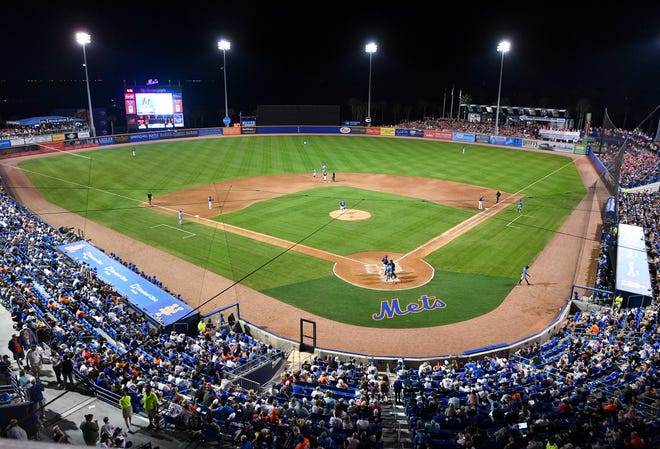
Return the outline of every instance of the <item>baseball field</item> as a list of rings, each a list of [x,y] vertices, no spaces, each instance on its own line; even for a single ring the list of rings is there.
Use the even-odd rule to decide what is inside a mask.
[[[495,310],[517,284],[522,266],[531,265],[586,194],[572,158],[554,153],[471,145],[462,153],[460,144],[415,139],[312,135],[303,145],[303,136],[259,136],[175,141],[138,145],[135,157],[127,146],[21,161],[20,167],[47,201],[67,210],[301,310],[332,321],[362,327],[389,329],[429,328],[465,321]],[[385,253],[396,261],[398,280],[386,283],[379,260]],[[322,181],[322,162],[327,163],[328,182]],[[346,201],[346,213],[338,215],[339,201]],[[201,312],[213,310],[213,300],[200,307]],[[153,193],[153,206],[147,205],[147,192]],[[180,209],[185,217],[181,226],[176,215]],[[478,198],[484,196],[484,209],[478,210]],[[523,211],[517,211],[518,199],[523,199]],[[496,203],[496,192],[501,191],[501,201]],[[532,271],[532,282],[541,275]],[[176,272],[177,265],[165,268]]]

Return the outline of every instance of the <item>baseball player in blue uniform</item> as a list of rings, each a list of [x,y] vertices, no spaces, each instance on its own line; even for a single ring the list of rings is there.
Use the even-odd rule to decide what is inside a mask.
[[[344,214],[345,209],[345,205],[346,205],[344,200],[341,200],[339,204],[340,208],[340,215],[343,214]]]

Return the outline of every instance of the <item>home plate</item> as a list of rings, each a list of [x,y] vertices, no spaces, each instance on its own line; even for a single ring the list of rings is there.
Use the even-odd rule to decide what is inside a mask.
[[[199,218],[199,215],[195,215],[195,218]]]

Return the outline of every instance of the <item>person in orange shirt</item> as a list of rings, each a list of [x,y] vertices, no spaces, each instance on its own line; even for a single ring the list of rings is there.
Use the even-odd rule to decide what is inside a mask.
[[[614,399],[610,399],[603,407],[603,410],[608,413],[616,413],[618,410],[618,405]]]

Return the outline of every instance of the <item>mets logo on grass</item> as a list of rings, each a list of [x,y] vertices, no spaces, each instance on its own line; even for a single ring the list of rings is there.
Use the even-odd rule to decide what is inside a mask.
[[[395,298],[389,301],[385,300],[381,301],[379,312],[371,315],[373,320],[379,321],[385,318],[390,319],[396,316],[403,316],[412,313],[417,313],[445,308],[447,304],[433,296],[422,295],[417,301],[408,304],[404,307],[402,307],[398,298]]]

